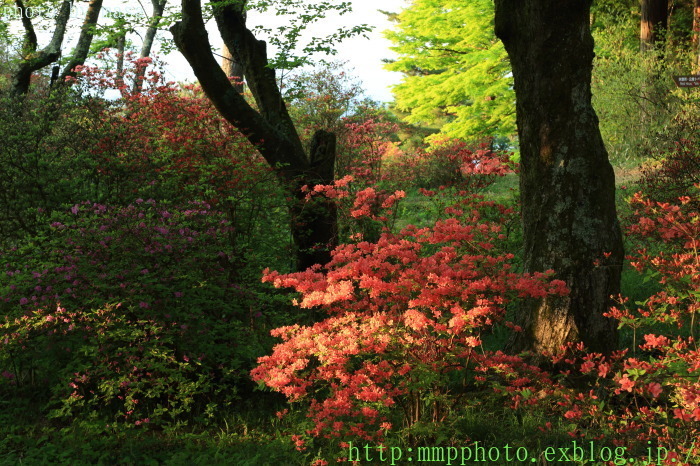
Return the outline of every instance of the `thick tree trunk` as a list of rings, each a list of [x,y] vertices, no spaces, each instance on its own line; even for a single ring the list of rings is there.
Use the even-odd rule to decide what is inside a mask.
[[[315,133],[312,140],[310,152],[310,165],[305,174],[297,179],[297,185],[295,191],[296,203],[291,206],[292,220],[295,224],[291,230],[298,250],[297,257],[297,270],[304,270],[316,264],[325,265],[330,259],[330,252],[337,240],[337,210],[335,204],[323,198],[307,201],[305,192],[300,188],[304,185],[329,184],[334,180],[336,148],[336,138],[334,133],[321,130]]]
[[[642,0],[641,5],[640,45],[640,50],[643,52],[653,49],[654,45],[663,35],[663,31],[667,28],[668,18],[668,0]]]
[[[598,119],[591,105],[591,76],[594,53],[589,21],[591,0],[496,0],[496,34],[504,43],[511,60],[515,83],[518,132],[521,152],[521,177],[520,182],[524,236],[524,263],[526,272],[555,270],[558,278],[565,280],[570,290],[569,296],[527,301],[523,304],[516,319],[525,331],[515,334],[508,346],[510,351],[557,352],[564,343],[582,341],[592,350],[606,352],[616,348],[616,324],[603,315],[611,303],[610,296],[618,293],[623,255],[621,233],[616,213],[614,173],[598,128]]]

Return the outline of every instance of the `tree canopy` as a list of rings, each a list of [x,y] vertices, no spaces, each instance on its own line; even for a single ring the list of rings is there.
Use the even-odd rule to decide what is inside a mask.
[[[406,9],[397,15],[390,15],[397,23],[394,30],[384,33],[395,45],[391,48],[399,54],[399,58],[387,64],[386,69],[405,73],[404,81],[394,88],[397,109],[407,112],[406,122],[417,124],[429,123],[440,117],[446,117],[446,122],[441,128],[442,136],[462,138],[512,136],[515,132],[515,99],[509,61],[502,44],[495,36],[493,27],[494,9],[492,0],[478,0],[467,2],[452,0],[437,2],[430,0],[416,0]]]

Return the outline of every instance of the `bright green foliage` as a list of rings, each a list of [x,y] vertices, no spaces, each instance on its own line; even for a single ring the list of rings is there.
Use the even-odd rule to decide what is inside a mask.
[[[692,90],[677,88],[672,76],[688,74],[692,68],[693,58],[689,52],[690,48],[678,31],[684,23],[675,19],[670,23],[671,29],[665,40],[643,53],[639,49],[639,18],[634,11],[625,10],[622,6],[618,9],[605,9],[601,6],[594,21],[595,58],[592,83],[593,103],[600,120],[600,130],[611,158],[616,163],[636,162],[656,152],[658,147],[664,145],[663,141],[675,141],[693,135],[680,133],[686,115],[692,115],[697,101],[697,93]]]
[[[440,138],[448,137],[470,139],[501,136],[512,137],[515,132],[515,98],[509,62],[503,45],[495,36],[493,27],[494,9],[492,0],[456,1],[416,0],[396,17],[397,25],[396,30],[386,32],[386,36],[396,45],[391,48],[400,55],[397,60],[387,65],[387,69],[405,73],[404,81],[393,89],[398,110],[409,112],[406,121],[416,124],[432,123],[438,118],[446,116],[448,121],[442,126]]]

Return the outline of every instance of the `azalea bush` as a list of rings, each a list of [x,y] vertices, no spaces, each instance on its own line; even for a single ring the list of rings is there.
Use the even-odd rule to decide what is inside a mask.
[[[292,287],[303,294],[297,304],[303,308],[319,307],[331,317],[310,327],[292,326],[273,331],[285,341],[275,347],[272,355],[262,358],[252,376],[295,401],[310,397],[309,417],[315,422],[310,434],[339,437],[343,434],[369,439],[381,438],[385,430],[398,421],[406,427],[428,420],[438,426],[461,398],[458,394],[487,358],[475,350],[481,346],[482,332],[495,323],[503,320],[506,303],[513,297],[540,296],[567,293],[562,281],[552,280],[551,274],[519,274],[509,269],[513,254],[494,252],[493,242],[498,239],[500,228],[496,222],[483,222],[476,209],[464,217],[439,222],[432,228],[418,229],[410,226],[397,234],[384,233],[377,243],[362,242],[337,248],[326,272],[315,270],[286,275],[269,272],[264,279],[278,286]],[[396,416],[397,407],[402,415]]]
[[[633,254],[632,266],[659,282],[662,289],[641,303],[627,303],[612,309],[610,315],[620,321],[620,325],[642,334],[636,340],[631,350],[633,354],[623,361],[623,368],[616,376],[616,392],[624,391],[635,401],[644,400],[643,407],[636,411],[628,406],[624,417],[630,419],[630,425],[640,424],[636,441],[650,440],[686,456],[697,458],[700,451],[700,446],[695,444],[700,429],[700,386],[696,375],[700,362],[696,338],[697,314],[700,309],[700,257],[697,250],[700,245],[700,215],[697,209],[700,185],[696,185],[673,203],[653,201],[638,193],[632,199],[636,220],[630,229],[630,234],[640,239],[641,245]],[[658,250],[658,243],[664,244],[663,250]]]
[[[85,202],[52,216],[48,233],[0,254],[3,279],[0,285],[0,311],[3,315],[1,364],[6,386],[25,392],[39,390],[56,416],[97,416],[115,421],[163,423],[171,424],[198,413],[212,415],[216,407],[234,402],[237,390],[248,389],[246,374],[254,358],[262,353],[267,331],[282,316],[272,297],[263,297],[267,290],[251,287],[241,280],[235,251],[229,240],[234,228],[225,214],[200,201],[179,207],[140,199],[124,208]]]
[[[490,150],[489,145],[484,143],[472,144],[460,139],[446,139],[435,141],[431,147],[404,154],[400,163],[403,169],[411,172],[413,182],[417,187],[427,189],[436,189],[442,186],[455,186],[462,190],[470,192],[478,192],[493,183],[495,179],[513,171],[514,165],[509,162],[509,153]]]
[[[406,196],[405,191],[399,190],[392,193],[373,184],[368,185],[361,179],[358,183],[353,176],[347,175],[329,185],[317,185],[312,188],[308,186],[302,188],[306,195],[306,202],[313,202],[319,199],[332,199],[338,208],[339,232],[344,243],[352,243],[364,240],[376,241],[382,229],[391,229],[396,219],[398,202]]]
[[[0,132],[4,141],[0,146],[0,205],[0,247],[10,246],[25,236],[35,234],[41,221],[39,209],[48,212],[62,208],[64,204],[78,201],[97,195],[98,189],[92,178],[96,165],[90,150],[97,142],[97,135],[89,131],[91,117],[80,99],[58,93],[38,92],[25,97],[21,105],[16,100],[0,94]]]
[[[557,382],[547,396],[538,401],[539,408],[566,420],[569,435],[576,439],[610,439],[615,445],[625,447],[628,457],[644,458],[657,464],[697,464],[700,453],[697,437],[700,432],[700,385],[697,374],[700,364],[696,335],[697,315],[700,305],[700,260],[697,250],[700,245],[700,217],[696,208],[700,186],[696,185],[690,192],[673,203],[654,201],[638,193],[631,198],[635,221],[629,228],[629,235],[638,244],[630,256],[632,266],[649,279],[659,282],[659,291],[642,302],[634,303],[622,296],[606,315],[618,321],[620,330],[631,335],[631,346],[608,355],[587,352],[583,345],[571,345],[553,359],[555,370],[552,375]],[[546,431],[552,427],[549,423],[541,428]]]
[[[92,108],[98,122],[96,132],[101,136],[98,144],[93,147],[92,154],[97,161],[97,172],[103,188],[99,201],[123,204],[138,198],[166,199],[171,202],[204,201],[216,206],[220,204],[230,211],[233,223],[241,222],[243,228],[249,228],[268,212],[279,210],[284,201],[272,171],[246,138],[220,116],[198,86],[192,85],[181,86],[165,81],[157,63],[151,65],[155,69],[147,73],[148,78],[143,91],[132,94],[124,83],[139,68],[150,64],[150,59],[131,59],[132,65],[125,74],[94,67],[80,67],[76,85],[84,94],[96,89],[102,92],[121,89],[124,96],[117,103],[107,100],[98,100]]]
[[[59,304],[55,307],[36,308],[15,319],[9,319],[0,327],[4,335],[3,358],[5,369],[2,374],[5,392],[15,390],[27,394],[42,389],[51,391],[42,395],[49,398],[49,417],[69,419],[75,418],[88,422],[100,421],[128,427],[176,425],[194,417],[205,423],[213,416],[220,402],[229,403],[235,398],[235,392],[224,393],[223,387],[215,382],[199,361],[192,362],[185,353],[180,354],[179,336],[182,332],[177,323],[160,321],[144,316],[139,318],[119,304],[109,304],[99,309],[68,310]]]
[[[309,425],[294,438],[301,449],[310,438],[380,441],[390,432],[402,431],[426,440],[454,427],[460,413],[470,404],[468,393],[484,384],[496,384],[506,393],[525,390],[530,384],[544,386],[543,379],[523,377],[518,370],[541,372],[518,359],[482,349],[484,335],[497,323],[515,327],[505,319],[506,305],[514,299],[568,293],[562,281],[554,279],[553,272],[530,274],[516,272],[513,254],[500,247],[505,237],[501,228],[514,214],[513,209],[487,201],[465,190],[458,202],[448,208],[449,218],[437,221],[430,227],[420,228],[410,225],[395,234],[386,227],[376,241],[360,240],[337,247],[328,266],[291,274],[266,271],[264,280],[278,287],[291,288],[301,294],[294,304],[328,317],[312,325],[295,325],[274,329],[273,334],[283,340],[269,356],[262,357],[252,373],[254,379],[306,408]],[[354,199],[352,216],[384,220],[365,203],[367,191],[360,191]],[[343,186],[316,186],[313,191],[343,198]],[[394,198],[382,206],[388,209],[403,193],[395,193]]]
[[[288,219],[283,189],[270,168],[245,138],[219,116],[206,98],[197,88],[191,86],[183,91],[170,87],[154,96],[138,95],[129,101],[130,113],[127,118],[116,115],[105,116],[105,122],[116,120],[116,128],[97,150],[106,184],[117,186],[126,199],[149,197],[180,203],[195,200],[207,202],[224,213],[235,229],[227,236],[236,250],[236,259],[242,269],[246,264],[279,263],[283,261],[285,240],[289,249],[289,239],[284,233]],[[193,93],[181,96],[180,92]],[[115,202],[124,203],[119,197]]]
[[[677,115],[659,136],[659,143],[651,152],[652,158],[642,168],[641,186],[645,194],[656,201],[675,202],[679,197],[684,196],[692,189],[693,185],[700,182],[700,126],[696,117],[699,107],[697,103],[686,105],[685,109]]]
[[[361,218],[351,214],[358,208],[353,205],[356,197],[366,199],[360,203],[371,207],[378,217],[381,204],[406,185],[405,173],[389,172],[385,170],[386,160],[398,152],[396,137],[397,125],[379,104],[363,97],[361,88],[339,63],[325,65],[310,73],[302,73],[292,77],[288,87],[290,113],[305,145],[310,146],[313,134],[319,130],[332,131],[336,137],[335,181],[323,189],[319,186],[308,186],[304,188],[307,192],[305,209],[313,208],[316,202],[324,202],[326,198],[334,199],[339,209],[338,228],[339,242],[353,241],[359,237],[376,240],[383,224],[368,216]]]
[[[401,211],[398,202],[407,196],[405,189],[391,189],[398,187],[406,188],[420,186],[415,183],[425,169],[428,162],[438,164],[448,161],[442,165],[444,172],[450,176],[442,181],[446,182],[433,190],[420,188],[422,210],[426,211],[425,205],[429,205],[430,216],[433,220],[449,218],[460,209],[454,207],[464,199],[484,191],[499,178],[513,172],[517,165],[511,163],[507,153],[489,151],[482,148],[472,151],[464,141],[445,141],[445,145],[430,152],[404,153],[388,142],[372,143],[374,136],[365,132],[379,124],[370,119],[360,125],[350,124],[346,127],[351,129],[354,135],[350,140],[361,152],[357,159],[360,163],[351,170],[353,174],[338,179],[326,186],[305,187],[307,200],[322,196],[336,200],[339,210],[339,228],[343,242],[354,242],[361,240],[376,242],[383,229],[393,230]]]
[[[572,440],[597,442],[600,446],[623,449],[627,458],[645,459],[657,464],[697,463],[700,451],[696,441],[700,426],[700,386],[696,380],[700,361],[696,339],[700,292],[698,184],[674,202],[661,202],[637,193],[629,200],[634,214],[628,232],[632,267],[657,286],[649,298],[634,304],[623,296],[607,315],[617,321],[630,346],[608,355],[588,352],[582,344],[573,344],[552,356],[549,364],[537,368],[527,363],[528,358],[489,350],[484,346],[495,325],[521,331],[506,319],[507,305],[523,298],[568,292],[553,272],[536,276],[518,273],[518,264],[504,231],[513,215],[513,209],[447,188],[424,192],[448,206],[438,221],[425,228],[409,226],[396,233],[389,228],[388,218],[362,206],[366,196],[344,192],[345,179],[332,186],[314,186],[313,191],[346,200],[353,215],[384,221],[382,233],[376,241],[359,240],[337,247],[328,266],[287,275],[267,270],[264,280],[299,293],[295,305],[329,317],[311,325],[292,325],[272,331],[281,341],[252,373],[254,379],[288,398],[295,416],[303,412],[307,422],[293,430],[293,439],[300,451],[330,442],[346,449],[348,442],[394,442],[402,438],[412,444],[469,441],[459,424],[471,408],[498,418],[504,408],[521,417],[538,413],[542,436],[556,436],[562,429]]]
[[[349,175],[368,184],[377,184],[381,182],[395,186],[406,183],[405,175],[386,170],[388,160],[400,153],[395,140],[395,135],[398,130],[398,125],[389,119],[385,112],[371,107],[361,107],[356,115],[344,119],[343,124],[338,133],[340,143],[338,149],[336,168],[337,178]]]
[[[262,264],[289,267],[290,237],[285,232],[289,221],[284,189],[271,169],[245,137],[221,117],[197,85],[180,85],[165,81],[159,61],[126,56],[129,65],[122,74],[97,67],[80,67],[74,82],[75,91],[84,95],[121,91],[122,96],[118,101],[92,96],[90,108],[96,142],[91,148],[90,155],[95,166],[93,183],[100,188],[91,200],[110,205],[128,205],[138,198],[182,204],[192,201],[206,202],[224,214],[233,227],[227,238],[235,253],[231,260],[236,262],[237,273],[250,281],[257,281]],[[142,91],[132,92],[132,82],[138,69],[149,67]]]

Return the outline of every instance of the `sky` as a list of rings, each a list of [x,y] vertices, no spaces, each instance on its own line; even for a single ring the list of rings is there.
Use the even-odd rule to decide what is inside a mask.
[[[408,0],[352,0],[353,12],[342,16],[331,16],[312,26],[310,32],[316,36],[333,32],[340,26],[367,24],[375,28],[367,34],[368,38],[356,37],[345,41],[337,46],[338,53],[329,59],[347,62],[347,70],[361,81],[368,97],[383,102],[393,101],[390,86],[400,82],[402,74],[384,70],[382,60],[396,56],[389,48],[391,44],[383,35],[383,31],[393,26],[379,10],[398,12],[407,4]],[[175,53],[165,59],[170,65],[168,71],[181,80],[183,76],[190,80],[195,79],[187,63],[181,55]],[[273,28],[283,22],[285,17],[278,17],[271,11],[264,14],[250,12],[247,22],[250,29],[258,24]],[[215,47],[220,47],[221,42],[214,24],[209,27],[211,44]],[[273,54],[268,50],[268,57]]]
[[[382,34],[384,30],[389,29],[393,26],[379,10],[398,12],[408,4],[410,0],[351,0],[353,12],[342,16],[331,15],[310,27],[309,34],[319,36],[333,32],[340,26],[366,24],[374,28],[367,34],[368,38],[358,37],[347,40],[337,46],[338,54],[328,58],[339,61],[347,61],[346,70],[361,81],[368,97],[383,102],[392,101],[390,86],[400,82],[402,74],[384,70],[382,60],[396,56],[389,48],[391,44]],[[163,57],[167,64],[166,71],[169,80],[194,82],[194,75],[186,61],[177,51]],[[142,7],[150,13],[150,2],[143,0],[132,1],[106,0],[103,9],[102,19],[106,10],[142,11]],[[247,23],[250,28],[258,24],[273,28],[284,20],[284,16],[276,16],[274,9],[263,14],[250,12]],[[74,12],[64,50],[70,50],[76,40],[84,11],[78,8]],[[222,43],[213,20],[208,26],[211,44],[220,51]],[[39,11],[34,14],[44,18],[42,22],[52,31],[53,21],[46,18],[51,18],[51,13]],[[39,46],[43,47],[50,40],[50,32],[39,33]],[[3,13],[5,5],[12,9],[13,2],[0,0],[0,15],[7,19]],[[21,22],[13,21],[13,29],[17,32],[21,32]],[[170,32],[160,31],[159,37],[167,37]],[[139,37],[133,37],[136,46],[140,47]],[[177,5],[179,0],[170,0],[170,4]],[[268,51],[268,56],[272,56],[272,51]],[[75,3],[79,6],[85,3]]]

